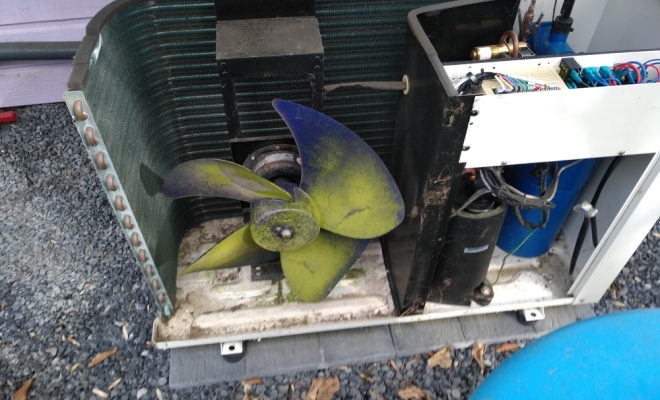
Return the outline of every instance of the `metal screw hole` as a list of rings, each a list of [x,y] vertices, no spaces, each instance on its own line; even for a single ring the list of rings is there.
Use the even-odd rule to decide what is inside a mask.
[[[76,99],[73,104],[73,109],[75,118],[80,121],[85,121],[88,117],[88,115],[83,111],[82,102],[80,99]]]
[[[104,153],[100,152],[96,154],[96,162],[99,169],[103,170],[107,169],[108,166],[107,165],[104,158]]]
[[[114,177],[112,174],[108,174],[106,178],[106,184],[108,189],[112,191],[116,191],[117,190],[117,186],[116,186],[114,181]]]
[[[90,146],[96,146],[98,143],[94,135],[94,128],[92,127],[87,127],[85,136],[87,141]]]
[[[124,211],[126,210],[126,206],[123,203],[123,197],[121,196],[117,196],[115,199],[116,208],[120,211]]]
[[[134,232],[131,237],[131,240],[134,246],[138,247],[141,245],[141,241],[139,239],[139,235],[136,233],[138,232]]]

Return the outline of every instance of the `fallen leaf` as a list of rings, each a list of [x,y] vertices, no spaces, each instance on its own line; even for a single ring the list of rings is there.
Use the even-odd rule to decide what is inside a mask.
[[[155,392],[156,392],[156,397],[157,395],[158,400],[164,400],[164,398],[162,394],[162,392],[158,387]]]
[[[499,346],[496,350],[497,355],[498,354],[506,352],[510,352],[518,350],[520,347],[518,344],[514,343],[503,343],[503,344]]]
[[[262,378],[257,377],[246,380],[244,380],[241,382],[244,386],[249,385],[254,385],[263,384],[263,382]]]
[[[399,373],[401,372],[399,367],[397,365],[394,360],[389,360],[388,363],[397,373]]]
[[[398,396],[405,400],[416,399],[426,399],[431,400],[430,396],[418,387],[413,385],[412,385],[403,389],[398,392]]]
[[[262,382],[264,381],[260,378],[256,378],[256,377],[241,382],[244,387],[244,395],[243,400],[252,400],[255,398],[251,396],[250,397],[249,392],[253,385],[260,384],[264,383]]]
[[[74,364],[71,368],[70,373],[73,373],[80,365],[80,363],[78,363]]]
[[[616,282],[613,282],[610,286],[608,290],[611,292],[612,292],[614,298],[616,298],[618,294],[621,290],[622,289],[620,285]]]
[[[487,347],[487,345],[485,345],[479,342],[476,342],[473,347],[472,351],[472,355],[475,360],[479,366],[482,374],[483,374],[484,370],[483,357],[486,351]]]
[[[26,381],[14,394],[14,400],[27,400],[27,397],[28,391],[32,383],[34,382],[35,378],[33,377]]]
[[[7,382],[6,382],[8,386],[12,389],[14,389],[14,385],[12,381],[11,380],[7,380]]]
[[[340,390],[341,385],[338,376],[333,376],[325,381],[320,388],[317,395],[316,400],[331,400],[335,393]]]
[[[436,366],[439,366],[444,369],[451,369],[452,361],[450,350],[451,348],[451,344],[449,344],[437,351],[433,356],[429,358],[428,363],[427,361],[428,366],[432,368]]]
[[[290,383],[291,392],[293,392],[291,393],[295,392],[295,384],[292,380]]]
[[[127,326],[125,323],[122,327],[122,331],[124,339],[125,339],[127,342],[129,337],[128,332]]]
[[[105,399],[109,397],[108,393],[105,392],[97,388],[92,389],[92,393],[101,398],[103,398]]]
[[[2,301],[4,302],[0,305],[0,311],[4,311],[7,305],[6,301]]]
[[[333,376],[325,380],[322,378],[315,379],[309,389],[305,398],[305,400],[331,400],[334,395],[341,388],[339,380],[337,376]]]
[[[314,380],[310,386],[309,390],[308,390],[304,400],[315,400],[317,399],[317,395],[320,388],[323,384],[324,383],[324,379],[323,378],[319,378]]]
[[[369,383],[373,383],[374,381],[370,374],[368,372],[366,373],[360,373],[359,376],[365,381]]]
[[[71,337],[66,337],[66,340],[70,343],[80,348],[81,344],[73,338]]]
[[[128,310],[129,312],[131,308],[135,301],[135,299],[134,299],[129,303]]]
[[[146,345],[151,346],[153,346],[153,342],[152,342],[149,340],[147,340],[146,343]]]
[[[149,391],[145,388],[142,388],[138,390],[136,396],[138,400],[142,397],[146,395],[148,392]]]
[[[612,301],[613,306],[621,308],[624,308],[628,306],[624,303],[620,301]]]
[[[120,383],[122,379],[120,378],[118,378],[109,385],[108,390],[109,391],[110,391],[114,388]]]
[[[652,232],[652,235],[657,238],[660,238],[660,233],[658,232]]]
[[[369,390],[369,392],[370,398],[374,399],[385,400],[385,398],[381,393],[373,391],[374,390]]]
[[[113,349],[96,354],[94,358],[91,360],[87,366],[87,368],[91,368],[100,363],[111,356],[117,352],[117,347],[113,348]]]
[[[413,359],[411,361],[412,363],[416,363],[423,360],[422,356],[418,354],[419,355],[415,355]]]
[[[352,372],[352,369],[346,366],[338,366],[333,368],[336,370],[339,370],[347,372]]]

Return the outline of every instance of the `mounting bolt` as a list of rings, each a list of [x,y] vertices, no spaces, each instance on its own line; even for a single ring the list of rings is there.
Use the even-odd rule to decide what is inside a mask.
[[[492,294],[492,289],[490,286],[483,284],[480,289],[481,294],[488,296]]]
[[[574,205],[573,210],[577,212],[583,211],[585,215],[586,216],[584,217],[589,219],[594,217],[598,214],[598,210],[593,207],[593,205],[586,201],[585,201],[580,204]]]
[[[285,228],[280,231],[280,236],[284,239],[290,239],[292,236],[292,230],[288,228]]]

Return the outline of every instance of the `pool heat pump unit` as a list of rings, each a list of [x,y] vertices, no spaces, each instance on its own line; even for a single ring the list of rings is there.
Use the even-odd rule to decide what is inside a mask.
[[[192,3],[179,0],[117,0],[93,17],[75,58],[64,99],[161,313],[154,322],[153,341],[161,348],[206,344],[597,301],[660,213],[652,198],[658,190],[660,135],[656,133],[659,104],[653,59],[660,58],[660,51],[540,57],[513,31],[520,3],[514,0],[409,1],[203,0]],[[587,242],[582,228],[598,214],[599,233]],[[512,165],[530,165],[530,170],[513,177]],[[525,246],[542,242],[546,248],[528,255]],[[502,237],[500,231],[514,232],[519,223],[525,233]],[[570,168],[577,164],[584,173],[574,179]],[[596,77],[590,67],[605,74],[612,70],[612,78]],[[644,70],[644,80],[627,78]]]

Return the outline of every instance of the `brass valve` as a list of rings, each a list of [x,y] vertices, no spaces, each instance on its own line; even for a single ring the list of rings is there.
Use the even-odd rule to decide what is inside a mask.
[[[470,57],[475,60],[486,60],[507,57],[514,58],[519,57],[520,53],[526,53],[530,51],[526,42],[519,42],[517,36],[513,31],[510,30],[503,33],[500,39],[500,43],[496,45],[482,46],[475,47],[471,52]],[[511,41],[507,41],[510,37]]]

